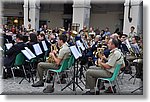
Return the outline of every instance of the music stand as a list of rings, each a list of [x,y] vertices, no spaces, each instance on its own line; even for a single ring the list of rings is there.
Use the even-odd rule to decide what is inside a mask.
[[[27,59],[26,62],[30,64],[28,65],[32,68],[28,68],[29,72],[29,73],[31,76],[33,83],[34,84],[33,72],[32,74],[33,70],[32,72],[33,69],[32,62],[36,57],[31,50],[27,47],[25,47],[25,50],[21,50],[21,51]],[[20,85],[21,83],[25,78],[27,80],[25,76],[19,83]],[[29,78],[29,83],[30,81],[30,76]]]
[[[80,53],[79,52],[76,47],[77,46],[71,46],[70,48],[71,52],[73,55],[75,59],[74,66],[73,65],[74,71],[74,73],[72,74],[74,74],[71,81],[63,88],[60,90],[62,91],[68,87],[72,84],[73,84],[73,91],[76,91],[75,85],[81,89],[83,92],[83,89],[79,86],[78,81],[78,80],[77,76],[76,71],[78,72],[78,61],[80,56],[81,58],[82,54]]]
[[[133,77],[134,79],[134,80],[133,84],[135,84],[135,82],[137,74],[137,68],[139,64],[138,60],[139,62],[140,58],[138,58],[140,55],[139,47],[138,49],[137,46],[132,46],[132,48],[134,52],[136,58],[134,58],[136,59],[132,62],[135,63],[136,71],[136,73],[132,76],[129,78],[129,82]],[[135,60],[136,62],[134,62]]]

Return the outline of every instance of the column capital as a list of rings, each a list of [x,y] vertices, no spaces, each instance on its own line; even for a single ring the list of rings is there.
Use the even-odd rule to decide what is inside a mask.
[[[143,0],[131,0],[131,6],[140,6],[140,5]],[[125,0],[124,6],[129,6],[129,4],[130,0]]]

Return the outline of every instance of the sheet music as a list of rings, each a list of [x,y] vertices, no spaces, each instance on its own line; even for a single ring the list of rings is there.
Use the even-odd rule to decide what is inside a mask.
[[[0,45],[0,51],[3,51],[2,47]]]
[[[70,47],[72,54],[73,52],[73,54],[75,58],[76,59],[77,59],[82,56],[77,49],[76,46],[72,46]]]
[[[39,44],[34,44],[33,47],[37,56],[43,53],[41,49]]]
[[[32,58],[35,58],[36,57],[28,47],[25,47],[25,50],[29,53]]]
[[[84,41],[86,40],[81,39],[86,49],[88,49],[88,46],[86,42]]]
[[[126,39],[125,43],[126,41],[126,45],[128,48],[129,50],[131,47],[131,46],[128,39]]]
[[[43,44],[44,51],[47,51],[48,49],[45,41],[42,41],[42,46]]]
[[[12,43],[9,43],[5,44],[7,49],[9,50],[13,45]]]
[[[82,50],[83,52],[85,49],[85,48],[82,43],[78,40],[79,41],[76,41],[77,46],[79,46]]]
[[[21,50],[21,51],[30,61],[32,59],[31,55],[26,51],[28,50]]]

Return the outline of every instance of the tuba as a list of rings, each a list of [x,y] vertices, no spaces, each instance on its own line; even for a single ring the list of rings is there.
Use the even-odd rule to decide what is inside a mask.
[[[51,53],[54,49],[57,53],[58,50],[56,44],[51,44]],[[47,61],[50,63],[55,63],[55,62],[52,56],[50,54]]]

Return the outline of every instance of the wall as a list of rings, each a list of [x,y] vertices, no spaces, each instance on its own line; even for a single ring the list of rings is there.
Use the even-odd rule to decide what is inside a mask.
[[[101,31],[103,28],[105,30],[106,27],[109,27],[111,33],[112,32],[113,33],[117,27],[121,28],[120,20],[121,16],[120,18],[121,12],[108,12],[110,13],[96,14],[98,13],[94,14],[96,13],[91,14],[90,26],[94,27],[95,28],[99,27]]]
[[[40,13],[40,20],[50,21],[51,22],[46,24],[48,24],[48,27],[53,28],[58,27],[62,27],[63,25],[63,20],[62,16],[63,12],[50,12],[48,13]]]

